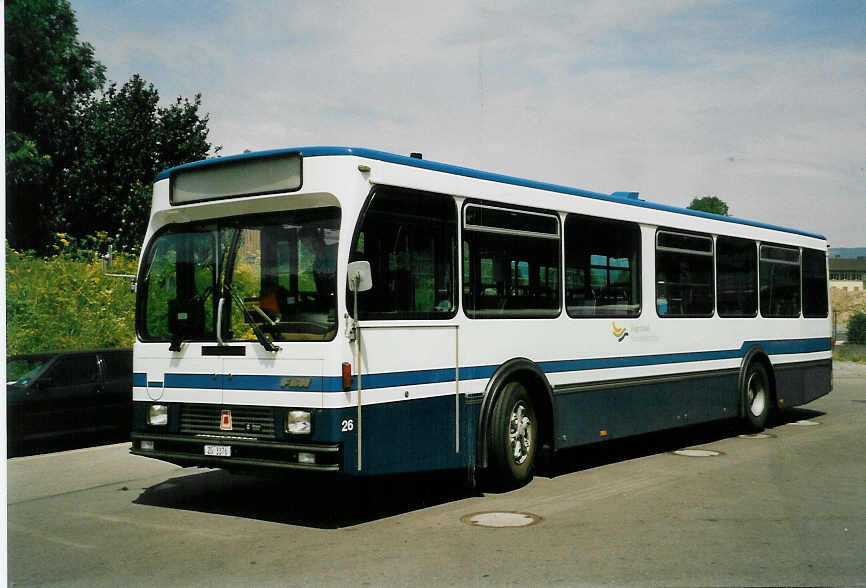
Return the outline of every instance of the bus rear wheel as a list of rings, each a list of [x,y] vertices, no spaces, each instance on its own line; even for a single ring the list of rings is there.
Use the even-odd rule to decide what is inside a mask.
[[[765,367],[760,362],[753,362],[749,367],[744,378],[742,394],[743,410],[743,423],[750,432],[758,432],[764,429],[767,421],[771,406],[771,394],[768,375]]]
[[[506,385],[496,402],[491,417],[488,438],[488,452],[491,472],[497,485],[504,488],[516,487],[525,483],[531,478],[533,472],[538,438],[538,425],[532,401],[524,386],[518,382],[512,382]]]

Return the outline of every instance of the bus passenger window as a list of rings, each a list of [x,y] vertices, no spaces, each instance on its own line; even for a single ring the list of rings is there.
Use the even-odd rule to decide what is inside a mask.
[[[456,206],[451,196],[392,188],[377,188],[362,221],[361,228],[351,250],[350,261],[367,260],[371,265],[373,289],[357,294],[361,319],[441,319],[453,317],[456,312],[457,276]],[[347,292],[347,308],[354,314],[354,294]]]
[[[760,278],[760,299],[761,315],[765,317],[798,317],[800,313],[800,257],[798,249],[767,245],[761,245],[759,274]]]
[[[757,248],[754,241],[746,239],[719,236],[716,243],[717,251],[717,271],[716,284],[718,313],[720,317],[756,317],[758,308],[757,273]]]
[[[464,228],[464,308],[469,318],[554,317],[560,313],[559,241],[559,219],[553,214],[534,213],[472,203],[465,207]]]
[[[826,318],[828,314],[826,256],[824,252],[817,250],[803,249],[802,267],[803,277],[803,316],[809,318]]]
[[[569,214],[565,224],[566,309],[570,317],[638,317],[641,309],[640,252],[640,227],[633,223]]]
[[[712,317],[714,304],[713,263],[713,239],[708,236],[660,231],[656,235],[656,304],[659,317]]]

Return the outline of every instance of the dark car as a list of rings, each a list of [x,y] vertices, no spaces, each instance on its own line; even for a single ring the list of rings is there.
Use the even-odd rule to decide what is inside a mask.
[[[11,356],[7,358],[7,431],[9,456],[20,455],[36,449],[60,449],[80,445],[79,441],[92,439],[98,435],[113,435],[113,439],[128,438],[131,421],[132,370],[132,351],[128,349],[110,349],[55,353],[46,353]]]

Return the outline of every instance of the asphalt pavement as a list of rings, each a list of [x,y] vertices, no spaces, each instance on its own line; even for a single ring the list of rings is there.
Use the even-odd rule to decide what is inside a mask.
[[[548,471],[523,488],[502,494],[482,494],[466,486],[460,473],[390,477],[359,483],[344,479],[307,477],[258,478],[172,465],[128,454],[127,443],[8,460],[8,581],[11,586],[232,586],[341,585],[398,586],[604,585],[625,586],[866,585],[866,443],[866,365],[836,363],[832,393],[804,407],[786,411],[760,436],[741,436],[733,423],[720,423],[601,444],[559,454]]]

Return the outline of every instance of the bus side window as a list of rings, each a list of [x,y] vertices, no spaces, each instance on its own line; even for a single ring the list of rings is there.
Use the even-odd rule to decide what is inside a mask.
[[[656,303],[658,316],[699,317],[712,316],[714,309],[713,256],[713,241],[711,236],[659,230],[656,235]]]
[[[565,224],[565,252],[567,313],[572,317],[638,317],[641,310],[640,246],[640,227],[634,223],[569,214]]]
[[[803,249],[802,254],[803,309],[803,316],[809,318],[826,318],[828,312],[826,258],[825,252],[815,250]]]
[[[794,248],[761,244],[759,275],[760,279],[760,299],[761,315],[767,317],[797,317],[800,313],[800,257],[799,250]]]
[[[457,285],[456,209],[452,196],[391,188],[379,187],[374,193],[351,251],[351,261],[364,260],[370,262],[374,287],[370,290],[358,294],[361,319],[447,318],[456,312]],[[354,303],[350,295],[347,299],[347,307],[352,310]]]
[[[753,317],[757,315],[758,305],[757,274],[757,248],[753,240],[719,236],[716,241],[717,253],[717,303],[719,317]]]
[[[559,280],[560,240],[559,218],[554,214],[529,212],[504,208],[499,206],[470,203],[465,207],[464,232],[464,308],[470,318],[549,317],[558,315],[561,309]]]

